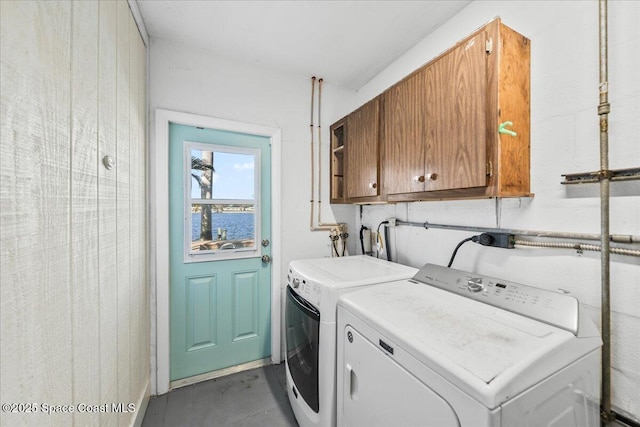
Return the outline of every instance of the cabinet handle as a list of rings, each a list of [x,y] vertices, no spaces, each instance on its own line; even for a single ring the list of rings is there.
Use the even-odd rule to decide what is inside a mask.
[[[373,189],[377,188],[377,184],[375,183],[369,183],[368,187],[371,189]]]
[[[414,176],[413,179],[414,182],[418,182],[422,183],[425,182],[425,176]]]
[[[427,179],[431,181],[434,181],[438,179],[438,174],[436,173],[428,173],[426,176]]]

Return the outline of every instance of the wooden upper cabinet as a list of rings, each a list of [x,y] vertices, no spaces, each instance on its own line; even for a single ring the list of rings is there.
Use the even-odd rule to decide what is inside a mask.
[[[344,202],[390,202],[491,197],[517,197],[530,196],[530,40],[506,26],[497,18],[385,91],[382,95],[340,121],[346,129],[344,164]],[[378,177],[381,185],[372,187]],[[375,119],[379,115],[379,127]]]
[[[455,48],[386,91],[384,95],[384,129],[382,141],[384,157],[382,163],[384,180],[383,193],[388,194],[410,193],[486,186],[486,142],[487,68],[484,32],[469,39],[466,43]]]
[[[379,99],[375,98],[351,114],[347,118],[347,127],[349,135],[345,156],[345,182],[346,186],[345,196],[348,200],[352,198],[378,196],[379,192],[378,174],[379,114]]]

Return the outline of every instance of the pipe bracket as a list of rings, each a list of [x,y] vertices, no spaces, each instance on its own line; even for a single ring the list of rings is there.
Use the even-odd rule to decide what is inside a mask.
[[[599,170],[596,175],[597,175],[598,180],[601,181],[605,179],[610,180],[614,176],[614,172],[611,170]]]
[[[598,105],[598,114],[601,115],[609,114],[611,110],[610,109],[610,104],[607,102],[606,102]]]

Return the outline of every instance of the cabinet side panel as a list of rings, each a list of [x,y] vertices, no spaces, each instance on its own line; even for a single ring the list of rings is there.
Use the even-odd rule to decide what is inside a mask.
[[[499,79],[499,48],[498,50],[500,20],[498,19],[488,24],[485,29],[485,34],[486,40],[489,40],[492,46],[491,53],[487,54],[486,58],[487,64],[487,90],[486,109],[487,113],[486,118],[486,138],[487,162],[491,164],[488,168],[487,173],[488,179],[486,193],[487,196],[497,195],[499,191],[498,184],[498,170],[500,153],[498,127],[500,122],[499,99],[498,95]]]
[[[528,194],[530,190],[530,47],[530,40],[504,25],[500,25],[500,55],[498,97],[500,115],[499,122],[503,123],[510,120],[513,124],[510,128],[518,135],[500,134],[499,172],[498,190],[502,195],[519,194]]]

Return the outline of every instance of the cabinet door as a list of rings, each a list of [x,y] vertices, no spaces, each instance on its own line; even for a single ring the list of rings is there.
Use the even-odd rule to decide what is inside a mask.
[[[424,179],[417,179],[424,175],[425,144],[425,132],[427,88],[426,82],[427,72],[423,69],[392,87],[384,93],[383,121],[384,131],[382,141],[383,193],[388,194],[406,193],[424,191]]]
[[[482,32],[469,39],[428,66],[426,70],[427,74],[428,95],[424,97],[427,121],[426,128],[425,191],[481,187],[487,185],[486,167],[487,128],[488,91],[487,72],[487,54],[485,50],[486,32]]]
[[[379,187],[378,180],[379,99],[377,98],[369,102],[349,116],[347,120],[348,138],[346,145],[345,169],[346,198],[377,196]]]

